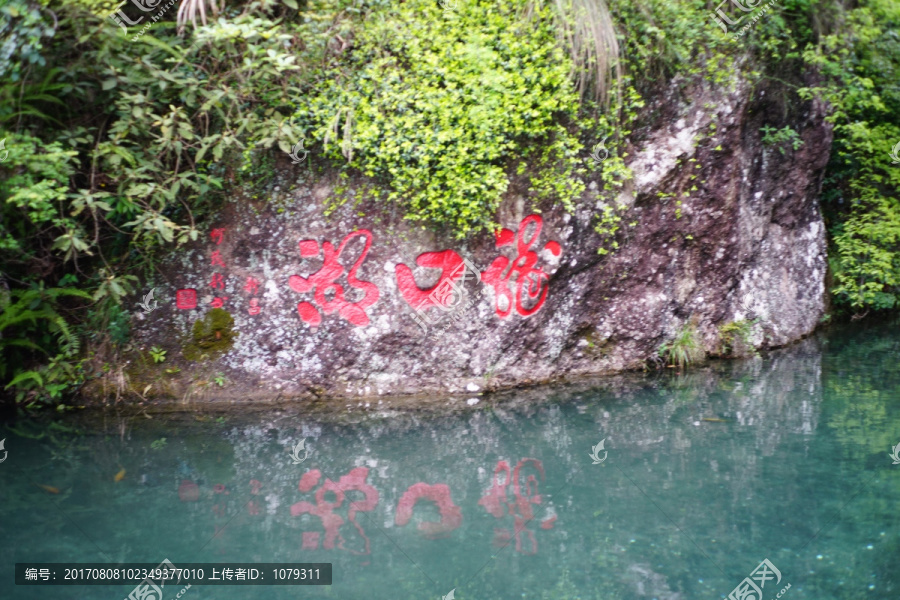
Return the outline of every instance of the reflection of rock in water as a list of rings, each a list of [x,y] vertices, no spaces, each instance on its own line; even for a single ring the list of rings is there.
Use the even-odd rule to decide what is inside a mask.
[[[734,539],[736,535],[765,530],[776,516],[767,499],[775,489],[782,499],[801,497],[804,485],[775,465],[817,433],[822,393],[820,358],[814,339],[763,359],[712,363],[675,377],[670,370],[616,376],[599,380],[483,398],[476,409],[463,408],[453,414],[354,410],[349,424],[347,414],[311,416],[296,410],[229,415],[227,431],[190,433],[196,425],[175,426],[185,465],[160,466],[158,481],[173,481],[171,495],[181,511],[192,516],[203,535],[210,536],[227,522],[232,539],[249,538],[267,548],[288,548],[304,559],[326,558],[348,572],[367,560],[389,560],[397,544],[417,560],[434,560],[465,545],[480,562],[498,552],[504,568],[522,560],[539,560],[550,570],[573,567],[571,587],[603,591],[598,597],[671,600],[734,585],[702,566],[694,579],[680,576],[695,569],[699,557],[679,531],[704,539]],[[311,455],[302,465],[293,465],[289,451],[304,437]],[[602,465],[593,465],[588,452],[603,438],[608,458]],[[545,585],[537,568],[532,575],[516,571],[520,587]],[[224,495],[214,495],[213,485],[226,486],[235,502],[214,515],[214,505],[224,504]],[[733,544],[736,556],[760,539],[747,534]],[[797,528],[783,532],[801,544],[813,533]],[[141,421],[136,421],[133,436],[142,436]]]
[[[726,477],[731,465],[741,465],[742,475],[731,480],[734,485],[744,485],[758,477],[760,457],[776,454],[785,436],[810,434],[816,430],[821,399],[820,354],[813,339],[768,358],[717,364],[676,377],[624,375],[584,384],[519,392],[496,398],[490,410],[466,411],[451,417],[391,414],[389,419],[375,416],[370,422],[333,428],[314,423],[303,425],[288,415],[231,431],[241,476],[263,478],[259,467],[276,463],[266,449],[273,433],[277,444],[286,447],[301,434],[309,437],[316,454],[313,459],[326,477],[336,480],[354,466],[369,466],[373,483],[384,491],[382,506],[388,524],[396,526],[393,512],[410,485],[447,485],[455,500],[457,495],[470,503],[462,512],[472,511],[471,502],[488,491],[498,459],[511,460],[510,466],[522,458],[521,445],[540,449],[542,458],[555,457],[546,474],[555,489],[566,481],[578,481],[588,476],[586,452],[602,437],[608,437],[607,448],[612,461],[618,452],[651,464],[668,463],[671,455],[691,453],[693,444],[709,444],[743,431],[752,433],[755,442],[730,448],[731,457],[723,457],[711,471],[717,477],[721,461]],[[411,435],[421,447],[412,455],[386,456],[374,450]],[[355,459],[320,443],[334,435],[354,440],[353,447],[368,449]],[[564,490],[561,497],[546,497],[534,519],[535,526],[559,512],[553,506],[566,500]],[[271,476],[293,490],[307,469],[301,467],[295,472],[275,468]],[[300,498],[281,498],[269,491],[270,516],[273,502],[289,506]],[[592,424],[573,426],[573,407]],[[560,516],[559,524],[564,530],[573,525]],[[422,437],[423,419],[432,433]],[[723,422],[700,422],[708,417],[721,418]],[[456,465],[436,472],[433,465]],[[400,520],[404,525],[409,517],[403,512]],[[555,491],[545,487],[543,494]]]
[[[822,396],[822,384],[821,353],[815,339],[808,339],[790,348],[775,353],[766,361],[748,361],[736,365],[733,375],[741,379],[752,379],[748,385],[736,384],[730,406],[739,425],[756,426],[756,449],[765,456],[772,456],[785,434],[798,434],[809,435],[816,429]]]
[[[642,563],[629,566],[626,572],[626,579],[636,595],[640,598],[651,598],[659,600],[681,600],[681,594],[670,589],[667,583],[666,577],[653,571],[648,565]]]

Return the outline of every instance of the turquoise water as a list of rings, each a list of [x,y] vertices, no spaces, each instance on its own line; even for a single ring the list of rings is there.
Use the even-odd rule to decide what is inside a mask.
[[[71,415],[52,428],[21,422],[2,431],[9,457],[0,466],[0,598],[124,599],[135,586],[14,587],[14,562],[330,562],[335,566],[332,587],[192,586],[184,600],[264,598],[438,599],[455,589],[455,599],[724,599],[766,558],[781,573],[780,581],[766,580],[761,599],[788,598],[897,600],[900,593],[900,465],[892,465],[891,447],[900,443],[900,333],[882,325],[832,332],[760,359],[716,363],[677,375],[672,369],[487,398],[470,407],[464,400],[440,402],[438,410],[410,412],[358,406],[313,417],[296,407],[237,413],[126,415],[123,409]],[[309,456],[300,464],[292,464],[290,449],[305,437]],[[588,454],[603,439],[604,446],[595,465]],[[181,589],[166,587],[166,600]]]

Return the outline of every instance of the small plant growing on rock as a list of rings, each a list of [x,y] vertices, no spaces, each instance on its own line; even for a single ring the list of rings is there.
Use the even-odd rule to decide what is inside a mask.
[[[152,346],[149,352],[154,363],[161,363],[165,361],[167,351],[162,349],[157,346]]]
[[[753,327],[760,319],[749,320],[741,320],[728,322],[719,326],[719,331],[723,354],[729,354],[735,356],[742,356],[748,354],[753,355],[757,355],[756,349],[752,343],[751,339],[753,332]]]
[[[785,144],[790,145],[793,150],[797,150],[803,145],[803,141],[800,137],[797,131],[788,126],[779,130],[768,126],[764,126],[759,130],[763,134],[761,140],[764,145],[777,147],[781,154],[785,156]]]
[[[675,366],[681,369],[701,361],[705,358],[705,352],[699,339],[699,335],[695,323],[686,323],[678,332],[674,338],[660,347],[658,354],[671,366]]]

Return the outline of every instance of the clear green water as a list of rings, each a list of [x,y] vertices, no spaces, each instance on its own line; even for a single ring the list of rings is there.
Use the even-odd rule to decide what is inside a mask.
[[[0,465],[0,598],[124,599],[134,586],[16,588],[11,581],[15,562],[241,562],[333,562],[335,583],[330,587],[191,587],[184,600],[256,598],[438,599],[454,588],[456,599],[692,600],[725,598],[765,558],[781,570],[781,584],[766,583],[762,600],[771,600],[789,582],[786,599],[898,599],[900,588],[900,465],[893,465],[888,453],[900,440],[900,332],[880,325],[830,333],[763,359],[715,364],[679,376],[671,370],[527,392],[469,407],[457,400],[453,412],[386,413],[370,406],[314,419],[296,408],[223,417],[121,416],[110,410],[61,421],[80,433],[56,430],[38,440],[20,435],[40,430],[25,423],[3,431],[9,458]],[[328,479],[345,489],[330,550],[323,520],[302,510],[316,505],[316,492]],[[443,527],[436,502],[420,498],[404,525],[410,498],[403,495],[438,483],[450,498]],[[310,455],[301,465],[291,464],[289,448],[306,436]],[[605,438],[605,462],[594,465],[588,453]],[[320,494],[320,505],[340,500],[332,491]],[[518,488],[502,466],[518,472]],[[38,485],[56,486],[61,493],[51,494]]]

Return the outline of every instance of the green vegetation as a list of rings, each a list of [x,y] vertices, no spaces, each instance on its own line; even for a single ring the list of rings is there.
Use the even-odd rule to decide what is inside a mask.
[[[900,140],[898,5],[890,0],[863,0],[849,9],[834,0],[784,0],[736,41],[713,24],[706,0],[553,0],[470,0],[449,11],[432,1],[342,0],[228,0],[218,18],[187,26],[179,38],[173,9],[139,36],[140,25],[124,33],[107,16],[117,5],[107,0],[9,0],[0,7],[0,137],[10,155],[0,166],[0,385],[11,402],[28,407],[59,403],[130,350],[130,316],[124,305],[156,269],[162,252],[195,239],[226,199],[266,198],[278,157],[302,138],[311,151],[308,165],[317,174],[333,170],[406,218],[463,238],[495,227],[500,200],[514,191],[534,209],[555,204],[571,209],[592,180],[599,184],[593,227],[601,238],[600,254],[615,252],[624,229],[619,195],[632,175],[626,165],[630,137],[662,117],[647,101],[676,82],[676,95],[703,80],[728,90],[739,74],[751,84],[780,93],[784,112],[762,125],[762,140],[783,152],[797,148],[801,99],[821,98],[834,107],[835,149],[823,196],[828,218],[837,305],[856,312],[896,308],[900,284],[900,167],[890,165],[889,149]],[[196,360],[219,356],[237,334],[212,311],[192,331],[183,353]],[[601,140],[609,153],[597,165],[588,154]],[[811,68],[822,74],[816,87],[800,88]],[[195,13],[204,0],[195,0],[186,13]]]
[[[234,319],[228,312],[220,308],[213,308],[201,319],[195,321],[192,327],[191,341],[185,344],[183,354],[188,360],[197,361],[210,360],[222,355],[232,347],[238,334],[233,330]],[[224,379],[222,379],[220,386],[224,385]]]
[[[750,320],[750,321],[742,319],[737,321],[730,321],[719,326],[719,330],[721,347],[721,353],[725,355],[742,356],[747,354],[756,355],[757,352],[752,342],[753,328],[757,323],[758,319]]]
[[[167,351],[160,348],[154,345],[149,352],[154,363],[160,363],[166,361],[166,355]]]
[[[665,362],[682,370],[705,359],[706,354],[703,348],[696,325],[689,322],[680,328],[673,339],[663,344],[658,350],[658,354]]]
[[[40,282],[30,289],[5,291],[0,288],[0,380],[6,380],[5,390],[15,389],[15,401],[31,408],[40,402],[54,403],[61,400],[64,392],[82,384],[85,378],[83,366],[85,359],[80,358],[81,338],[72,329],[63,315],[65,300],[71,298],[89,298],[89,294],[73,288],[44,289]],[[44,360],[36,361],[30,358],[36,355]],[[27,369],[21,365],[34,365]]]
[[[872,310],[881,311],[900,308],[900,165],[892,164],[890,151],[900,140],[900,38],[900,4],[889,0],[867,0],[847,12],[841,26],[834,33],[822,37],[818,45],[808,47],[803,54],[805,61],[820,70],[827,78],[825,85],[800,90],[801,97],[821,97],[834,108],[829,120],[834,124],[835,141],[822,195],[822,202],[831,234],[831,265],[835,282],[833,292],[837,306],[861,314]]]
[[[571,76],[573,65],[555,40],[552,11],[548,7],[534,6],[530,19],[521,19],[522,3],[516,0],[460,3],[458,10],[444,11],[432,0],[413,0],[392,4],[358,34],[352,50],[341,56],[323,76],[324,82],[297,112],[327,156],[346,159],[346,167],[388,185],[385,201],[404,207],[407,218],[448,225],[459,238],[479,229],[493,228],[496,209],[510,184],[509,164],[518,164],[518,173],[533,173],[530,184],[538,199],[549,196],[568,206],[584,192],[582,145],[570,130],[579,110],[578,96]]]
[[[776,146],[782,155],[786,155],[786,146],[790,146],[793,150],[797,150],[802,146],[803,142],[796,130],[789,126],[779,129],[767,126],[763,126],[760,131],[763,135],[761,139],[763,144],[771,146]]]

